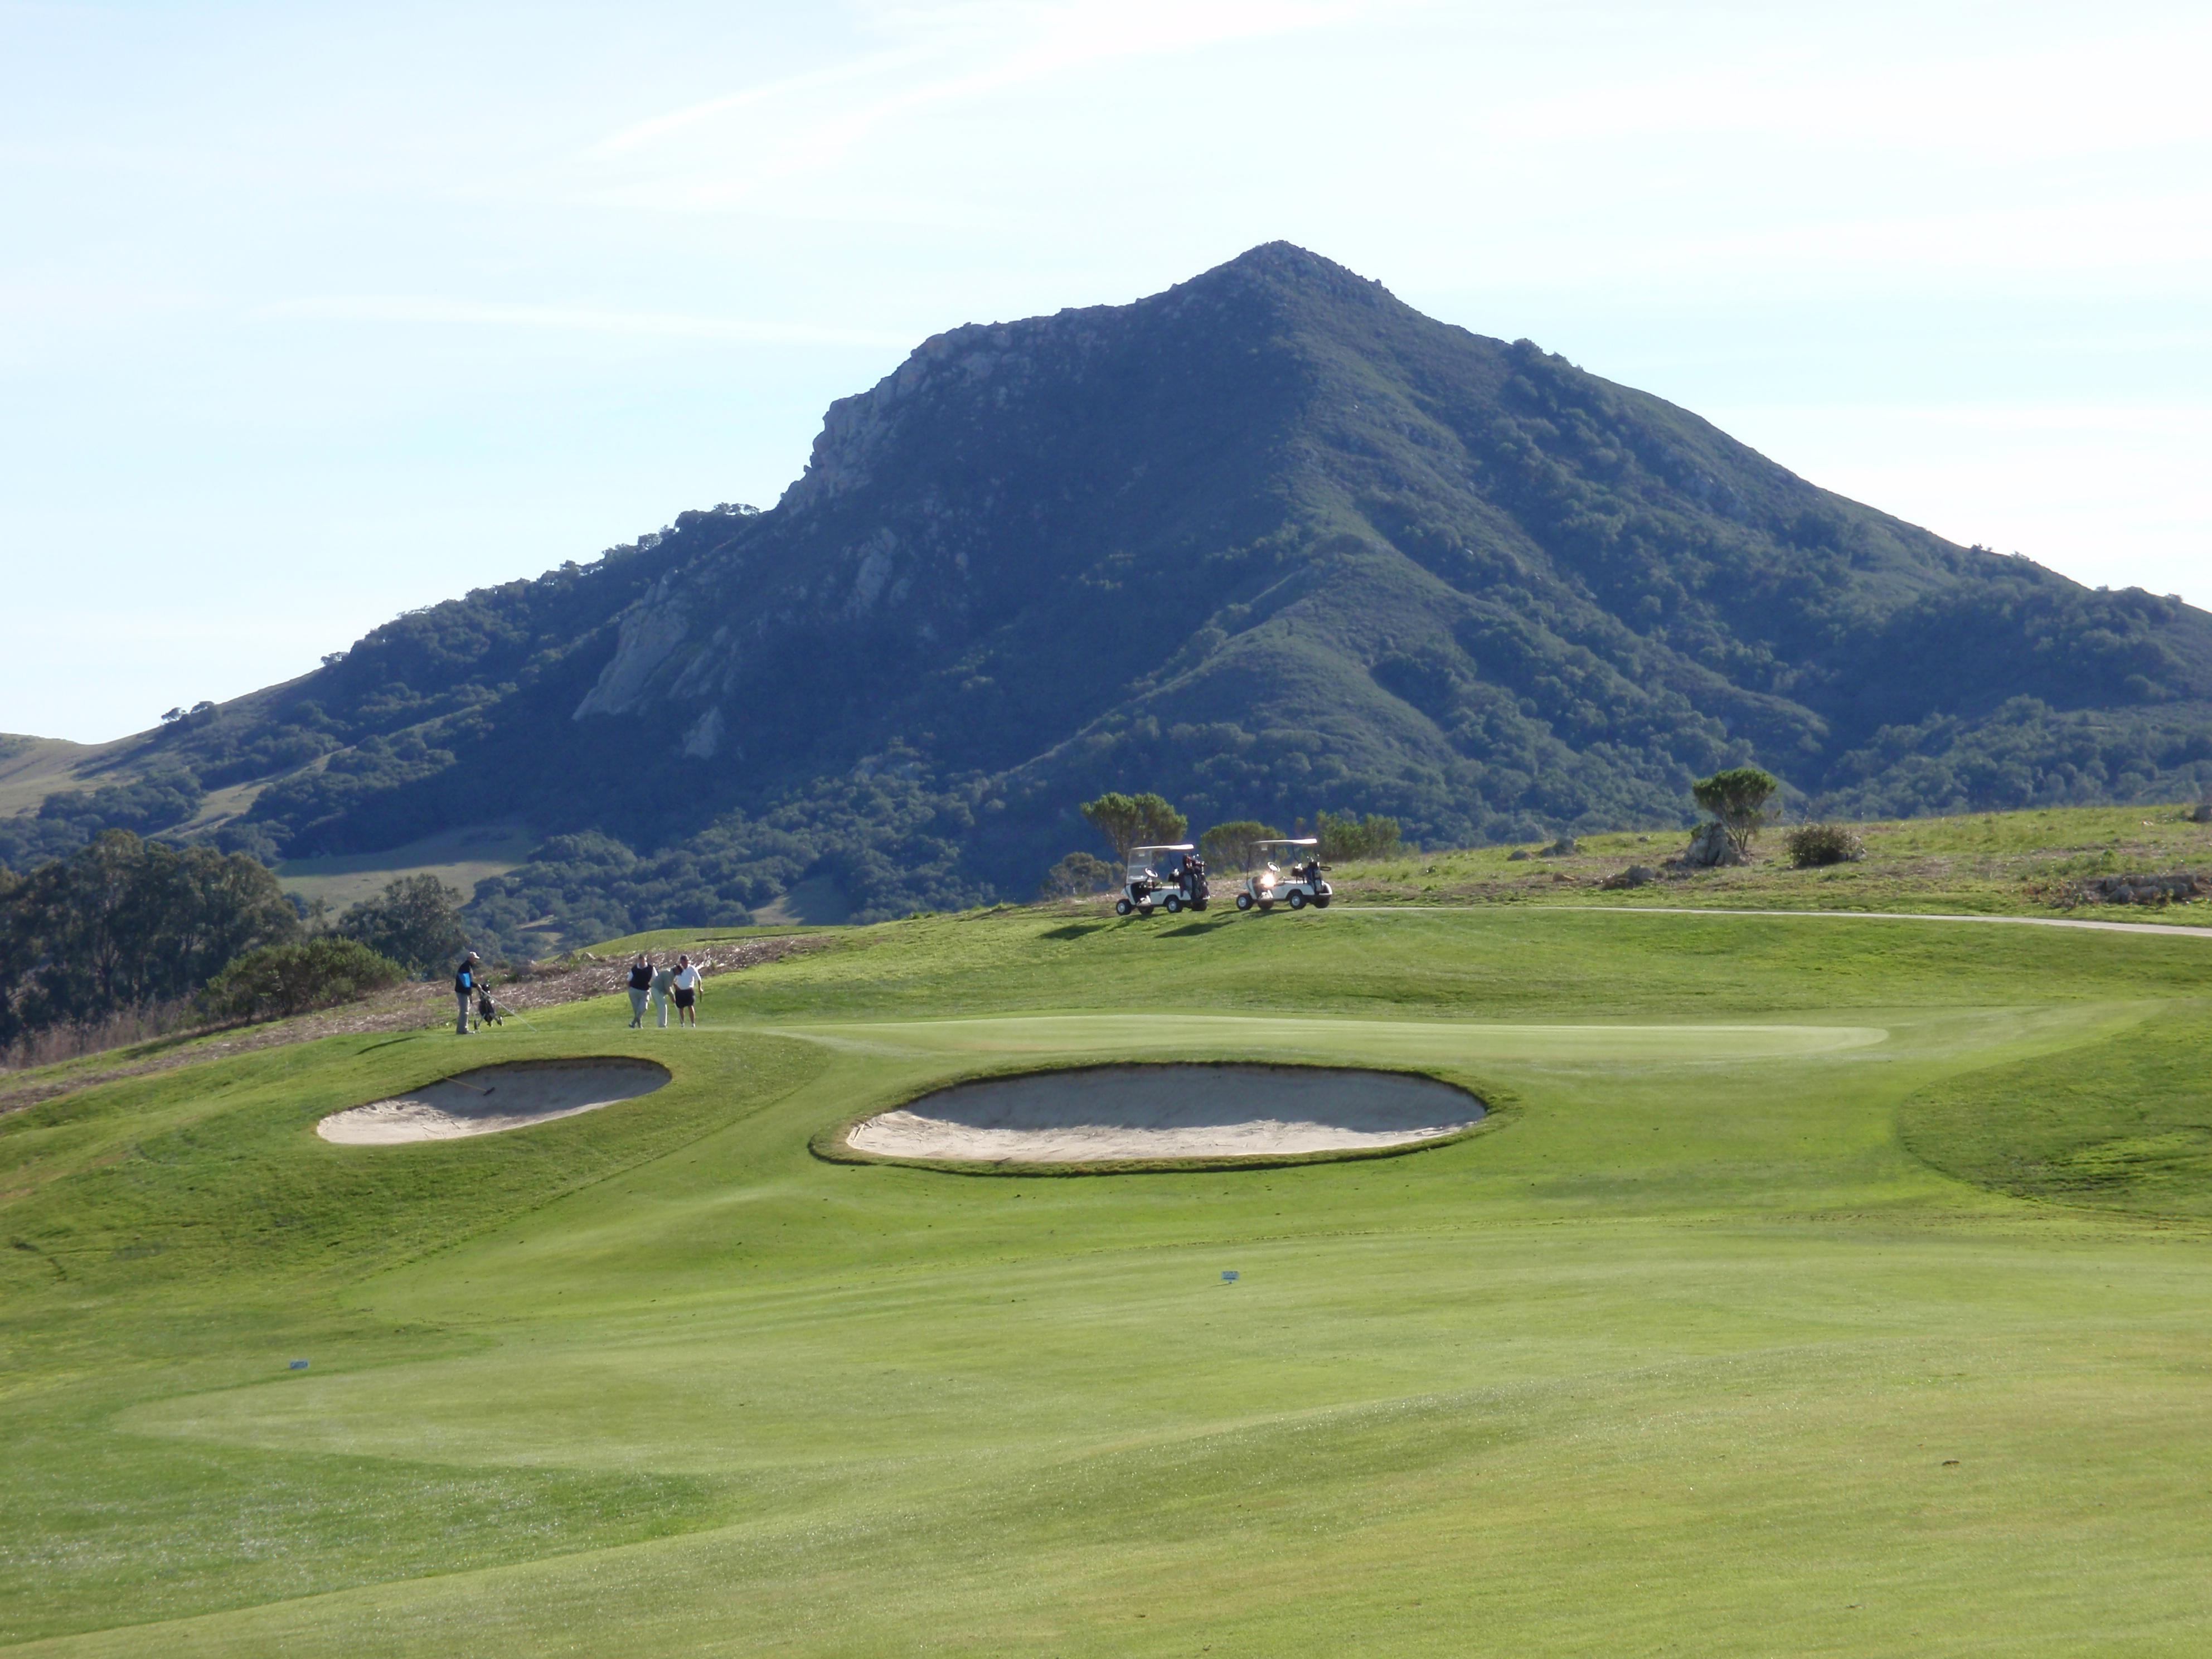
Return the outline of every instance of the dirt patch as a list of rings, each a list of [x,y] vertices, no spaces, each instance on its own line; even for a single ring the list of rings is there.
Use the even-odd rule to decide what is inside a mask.
[[[1026,1073],[953,1085],[866,1121],[846,1133],[848,1147],[873,1156],[959,1163],[1063,1164],[1293,1156],[1410,1146],[1452,1135],[1481,1120],[1486,1109],[1474,1096],[1437,1079],[1401,1073],[1309,1066],[1157,1064],[1089,1067]]]
[[[325,1140],[345,1146],[387,1146],[464,1138],[515,1129],[576,1115],[657,1091],[672,1079],[667,1069],[652,1062],[622,1058],[511,1063],[476,1068],[395,1097],[335,1114],[319,1121],[315,1131]]]

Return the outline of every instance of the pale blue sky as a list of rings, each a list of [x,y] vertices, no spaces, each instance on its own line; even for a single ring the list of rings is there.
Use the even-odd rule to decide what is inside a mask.
[[[1278,236],[1334,257],[1444,319],[1545,346],[1697,410],[1806,477],[1962,539],[2020,551],[2085,580],[2212,599],[2212,12],[2203,5],[1367,4],[1293,0],[876,5],[17,4],[0,3],[0,730],[100,739],[303,671],[393,612],[596,552],[699,504],[773,501],[802,464],[822,411],[945,326],[1134,298]]]

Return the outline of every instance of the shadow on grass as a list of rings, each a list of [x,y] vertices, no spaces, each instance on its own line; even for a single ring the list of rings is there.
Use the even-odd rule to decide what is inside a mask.
[[[1164,931],[1159,935],[1163,938],[1177,938],[1204,934],[1233,925],[1237,918],[1233,915],[1206,921],[1194,921]]]
[[[1040,937],[1049,939],[1073,939],[1083,938],[1113,927],[1115,923],[1102,921],[1072,923],[1044,932]]]

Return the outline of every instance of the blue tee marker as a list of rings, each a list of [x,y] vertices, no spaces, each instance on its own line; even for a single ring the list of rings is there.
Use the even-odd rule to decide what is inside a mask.
[[[1222,1270],[1221,1278],[1224,1282],[1237,1282],[1240,1278],[1239,1271],[1233,1270]]]
[[[292,1370],[303,1370],[309,1368],[309,1361],[306,1359],[294,1359],[289,1362],[289,1369]]]

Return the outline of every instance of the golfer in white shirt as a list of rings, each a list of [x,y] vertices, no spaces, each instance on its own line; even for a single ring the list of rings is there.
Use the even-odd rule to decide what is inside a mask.
[[[677,969],[672,983],[675,1005],[678,1012],[679,1025],[696,1026],[696,1005],[701,991],[703,975],[700,969],[691,964],[687,955],[679,955]]]

